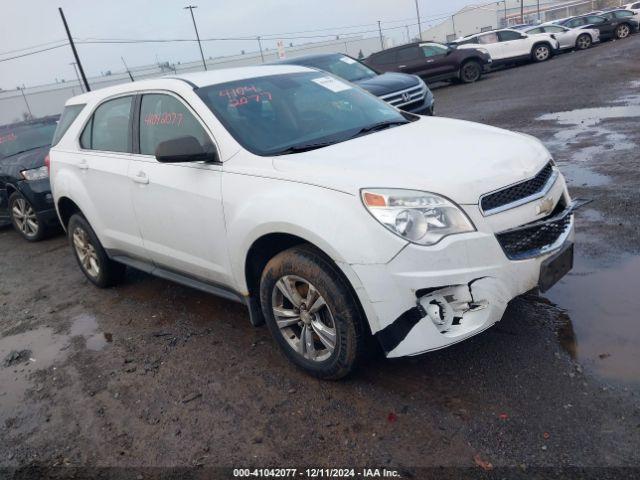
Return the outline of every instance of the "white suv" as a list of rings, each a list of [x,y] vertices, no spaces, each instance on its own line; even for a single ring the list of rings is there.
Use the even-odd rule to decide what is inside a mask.
[[[451,42],[461,48],[478,48],[479,45],[490,53],[493,60],[493,66],[516,61],[529,59],[535,62],[542,62],[550,59],[560,46],[558,41],[553,34],[542,33],[535,35],[528,35],[520,31],[511,29],[502,29],[463,37]]]
[[[565,183],[544,146],[533,137],[453,119],[421,117],[400,111],[355,86],[321,71],[299,66],[264,66],[199,73],[131,83],[81,95],[68,101],[50,157],[51,182],[57,209],[80,267],[89,280],[101,288],[121,281],[126,265],[246,304],[254,326],[266,321],[277,343],[293,362],[320,378],[338,378],[348,373],[362,357],[370,334],[377,338],[388,357],[413,355],[445,347],[485,330],[500,319],[510,299],[538,286],[546,290],[572,267],[573,208]]]

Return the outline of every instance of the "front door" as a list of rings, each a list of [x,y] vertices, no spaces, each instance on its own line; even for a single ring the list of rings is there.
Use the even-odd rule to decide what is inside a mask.
[[[204,280],[225,284],[229,284],[229,271],[224,216],[221,194],[222,165],[201,162],[187,163],[161,163],[156,160],[155,153],[159,144],[168,140],[188,136],[195,137],[204,148],[209,148],[214,142],[193,111],[181,98],[165,93],[150,93],[142,95],[139,118],[139,155],[134,156],[129,169],[134,209],[140,226],[145,247],[154,263],[161,267]]]

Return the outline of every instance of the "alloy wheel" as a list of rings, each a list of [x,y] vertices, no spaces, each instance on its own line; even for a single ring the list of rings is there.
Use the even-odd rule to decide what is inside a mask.
[[[95,248],[91,243],[87,232],[82,228],[78,226],[73,230],[73,245],[79,261],[86,273],[93,278],[97,278],[100,273],[100,269],[99,260]]]
[[[538,61],[543,61],[548,59],[550,54],[548,47],[544,46],[540,46],[536,48],[535,52],[535,56]]]
[[[625,24],[618,26],[617,32],[617,36],[620,40],[629,36],[630,32],[629,26]]]
[[[465,65],[463,69],[463,79],[467,82],[472,82],[476,81],[479,77],[480,73],[479,69],[477,65],[473,63],[468,63],[470,64]]]
[[[24,198],[17,198],[13,204],[12,209],[12,215],[16,225],[22,234],[29,238],[34,237],[39,233],[39,226],[37,217],[33,208]]]
[[[280,332],[291,348],[299,355],[308,360],[319,362],[326,360],[333,354],[336,346],[336,325],[332,314],[325,300],[314,285],[299,276],[285,275],[276,282],[272,292],[272,308],[276,323]]]
[[[590,37],[587,35],[583,35],[578,38],[578,45],[579,49],[588,49],[591,45],[592,42]]]

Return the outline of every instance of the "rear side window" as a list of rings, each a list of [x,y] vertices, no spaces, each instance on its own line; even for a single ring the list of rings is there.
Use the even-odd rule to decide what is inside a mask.
[[[412,47],[410,48],[406,48],[402,49],[397,52],[397,58],[398,62],[403,62],[408,61],[417,60],[423,57],[420,49],[416,47]]]
[[[521,34],[517,32],[506,30],[507,31],[503,31],[499,32],[499,37],[501,42],[507,41],[518,40],[522,38]]]
[[[627,11],[616,11],[615,14],[616,18],[626,18],[634,16],[633,12]]]
[[[544,27],[544,32],[551,33],[561,33],[565,32],[565,28],[558,26],[547,26],[549,27]],[[532,34],[532,31],[527,32]],[[540,29],[535,29],[538,30],[542,30]],[[537,32],[535,33],[539,33],[541,32]]]
[[[80,139],[80,143],[83,149],[128,153],[132,151],[131,144],[130,123],[133,97],[129,96],[107,101],[100,105],[96,110],[90,120],[85,127]]]
[[[432,57],[446,54],[448,50],[446,47],[438,45],[422,45],[421,47],[425,57]]]
[[[570,28],[573,28],[584,25],[586,24],[586,20],[583,18],[578,18],[570,20],[566,25]],[[590,22],[593,23],[595,22]]]
[[[606,20],[605,18],[598,16],[588,16],[587,19],[588,23],[595,24],[595,25],[604,23]],[[582,25],[586,23],[586,22],[582,21],[584,22],[579,24],[580,25]]]
[[[142,97],[140,116],[140,153],[146,155],[155,155],[159,144],[166,141],[190,136],[195,138],[205,151],[210,151],[212,146],[210,138],[200,123],[181,101],[172,96],[164,94],[147,94]]]
[[[372,56],[371,59],[374,64],[384,65],[385,64],[391,64],[396,63],[396,52],[386,52],[378,54]]]
[[[531,30],[526,31],[527,34],[531,35],[543,33],[543,29],[542,27],[538,27]],[[547,30],[545,27],[545,31],[549,31],[551,30]]]
[[[491,34],[481,35],[477,37],[478,41],[478,43],[483,44],[491,44],[496,43],[499,41],[497,33],[489,33]]]
[[[59,121],[53,137],[51,145],[54,146],[59,142],[66,132],[71,125],[83,109],[85,105],[84,104],[80,105],[70,105],[65,107]]]

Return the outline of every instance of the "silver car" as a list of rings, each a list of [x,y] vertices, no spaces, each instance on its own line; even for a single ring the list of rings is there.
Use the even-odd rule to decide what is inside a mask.
[[[540,25],[538,26],[522,30],[529,35],[545,34],[552,34],[558,40],[561,50],[571,49],[582,50],[589,48],[595,43],[600,42],[600,34],[599,30],[590,28],[577,28],[573,29],[558,25]]]

